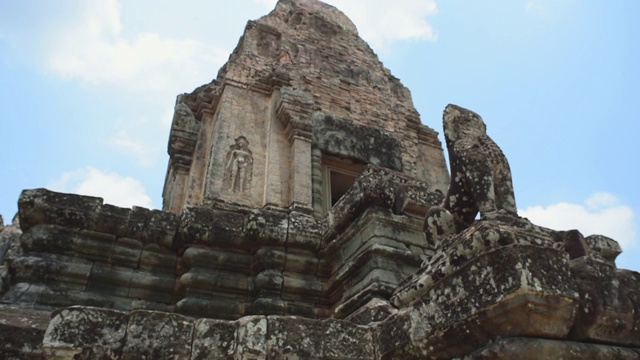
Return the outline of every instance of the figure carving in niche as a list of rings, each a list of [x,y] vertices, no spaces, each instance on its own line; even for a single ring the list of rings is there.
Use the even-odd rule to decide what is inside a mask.
[[[253,158],[251,150],[249,148],[249,142],[243,135],[235,139],[235,144],[231,145],[225,160],[225,173],[224,184],[225,188],[234,192],[241,193],[249,191],[251,187]]]
[[[442,204],[431,208],[427,213],[423,227],[427,241],[431,246],[436,247],[444,237],[454,233],[458,233],[471,225],[479,211],[482,218],[495,218],[498,214],[517,215],[517,211],[510,168],[507,159],[499,147],[486,133],[486,126],[481,117],[476,113],[458,106],[449,104],[445,109],[443,115],[444,133],[451,166],[451,178],[449,188]]]

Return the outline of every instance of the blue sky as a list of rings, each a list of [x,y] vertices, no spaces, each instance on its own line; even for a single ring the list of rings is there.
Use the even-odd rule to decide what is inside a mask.
[[[384,63],[412,92],[414,103],[425,124],[441,132],[441,112],[449,102],[472,109],[484,117],[490,136],[500,145],[511,163],[519,212],[537,223],[559,229],[579,228],[584,234],[601,233],[620,241],[625,252],[617,259],[619,267],[640,270],[638,219],[640,212],[640,173],[636,157],[640,152],[638,112],[634,110],[640,99],[640,24],[635,17],[640,13],[640,2],[633,0],[605,1],[499,0],[473,1],[451,0],[346,0],[329,1],[347,14]],[[0,103],[0,212],[8,223],[17,209],[16,203],[21,189],[42,187],[105,197],[105,201],[123,206],[139,205],[159,208],[167,160],[166,147],[175,96],[212,80],[236,44],[246,23],[267,13],[276,4],[274,0],[194,1],[180,3],[154,0],[50,1],[0,1]]]

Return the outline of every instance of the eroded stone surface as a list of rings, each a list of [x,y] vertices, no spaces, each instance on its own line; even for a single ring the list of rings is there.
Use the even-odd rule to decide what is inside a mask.
[[[8,359],[40,359],[41,350],[41,346],[43,339],[50,317],[50,312],[41,310],[32,309],[9,305],[0,304],[0,357]]]
[[[124,358],[151,359],[163,358],[180,359],[190,359],[192,335],[194,330],[194,321],[181,315],[138,310],[133,312],[129,315],[124,344],[122,352]]]
[[[478,114],[458,106],[449,104],[444,110],[443,119],[444,133],[451,165],[451,181],[442,205],[431,209],[425,220],[425,234],[428,242],[435,247],[445,236],[462,231],[472,223],[479,211],[482,217],[493,216],[499,211],[515,215],[517,211],[510,170],[507,159],[495,142],[487,135],[485,123]]]
[[[121,357],[129,316],[125,313],[112,310],[83,307],[71,307],[73,308],[62,309],[54,312],[44,337],[42,345],[45,352],[52,355],[58,350],[63,349],[70,352],[74,352],[78,355],[87,358],[99,355],[114,359]]]

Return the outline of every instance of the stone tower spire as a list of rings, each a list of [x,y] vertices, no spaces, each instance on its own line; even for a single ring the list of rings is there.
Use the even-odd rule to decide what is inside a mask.
[[[178,98],[169,145],[170,162],[164,189],[164,209],[179,214],[186,205],[205,205],[222,201],[253,207],[268,205],[283,207],[295,206],[312,209],[317,216],[323,215],[350,186],[365,166],[370,164],[397,171],[429,184],[435,189],[445,190],[448,179],[442,148],[435,131],[421,124],[419,116],[413,105],[410,92],[383,65],[369,46],[358,35],[355,25],[336,8],[316,0],[280,0],[272,12],[258,20],[249,22],[236,48],[214,81]]]

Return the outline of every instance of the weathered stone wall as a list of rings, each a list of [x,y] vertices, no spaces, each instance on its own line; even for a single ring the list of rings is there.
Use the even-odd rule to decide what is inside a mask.
[[[350,318],[351,322],[332,319],[308,319],[290,316],[250,316],[233,321],[185,318],[179,315],[145,311],[126,313],[111,310],[79,307],[61,310],[55,313],[45,335],[43,348],[47,358],[79,356],[96,356],[105,354],[114,359],[127,359],[135,354],[153,357],[171,355],[181,358],[250,358],[271,359],[294,358],[341,359],[511,359],[515,358],[534,359],[546,358],[579,359],[640,359],[640,343],[638,313],[640,306],[640,273],[619,269],[598,250],[587,246],[581,254],[574,247],[585,243],[578,232],[557,232],[532,225],[525,219],[514,219],[510,222],[503,219],[476,222],[463,233],[446,239],[441,249],[427,260],[423,266],[396,294],[409,300],[395,308],[383,300],[373,299]],[[612,245],[610,239],[602,239],[605,243],[599,249]],[[408,299],[407,291],[416,295]]]
[[[316,320],[292,317],[274,316],[252,316],[233,321],[188,318],[180,315],[145,311],[136,311],[128,313],[102,309],[76,307],[57,311],[52,318],[43,343],[43,350],[47,358],[71,358],[75,356],[82,358],[135,359],[141,358],[210,359],[322,359],[367,360],[376,358],[373,342],[373,333],[370,328],[335,319]]]
[[[20,216],[23,233],[20,239],[21,253],[10,261],[11,287],[2,298],[4,302],[51,308],[74,305],[100,306],[119,310],[152,309],[206,317],[233,319],[249,314],[301,315],[312,318],[346,317],[374,298],[388,299],[399,282],[417,270],[420,264],[430,253],[422,241],[421,221],[405,211],[408,205],[413,209],[425,209],[441,200],[425,184],[389,170],[371,167],[364,171],[355,184],[324,220],[319,221],[308,212],[271,207],[257,209],[222,203],[212,207],[186,207],[181,215],[136,207],[125,209],[103,204],[100,198],[50,192],[45,189],[24,191],[19,202]]]

